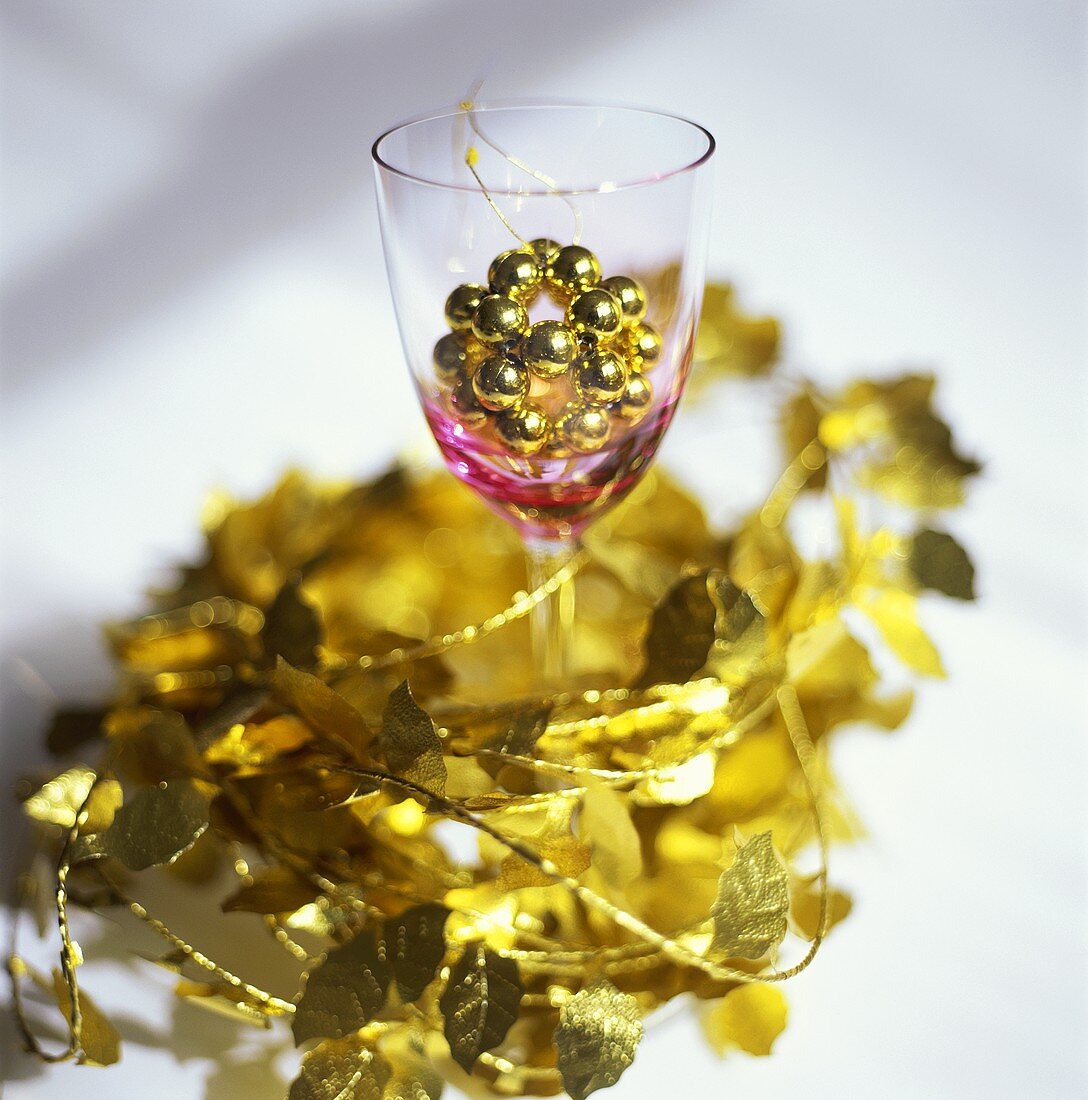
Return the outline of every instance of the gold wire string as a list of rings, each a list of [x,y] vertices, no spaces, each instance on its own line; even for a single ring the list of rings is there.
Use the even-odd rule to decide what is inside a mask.
[[[571,243],[579,244],[582,231],[582,213],[571,199],[560,190],[556,180],[531,166],[505,149],[483,132],[477,120],[476,101],[483,84],[481,79],[471,89],[468,97],[459,104],[459,108],[465,115],[474,134],[485,144],[516,168],[544,184],[553,195],[561,200],[571,210],[575,227]],[[479,157],[478,149],[470,143],[465,152],[464,161],[489,205],[508,231],[525,247],[531,247],[528,241],[517,232],[498,206],[479,173],[476,167]]]

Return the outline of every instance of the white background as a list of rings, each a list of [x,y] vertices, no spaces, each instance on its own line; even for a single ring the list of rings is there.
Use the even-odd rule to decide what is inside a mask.
[[[425,436],[401,362],[379,249],[367,150],[374,135],[392,120],[457,99],[482,75],[492,96],[551,96],[649,102],[702,120],[720,140],[711,273],[736,281],[747,304],[785,318],[791,362],[826,379],[916,365],[940,370],[942,407],[988,468],[968,507],[950,521],[979,563],[979,606],[926,602],[925,620],[941,643],[951,681],[926,687],[910,727],[892,736],[860,731],[841,738],[836,762],[872,837],[834,868],[858,904],[813,968],[790,986],[791,1022],[772,1059],[714,1058],[683,1016],[654,1030],[614,1097],[727,1094],[748,1097],[1072,1097],[1086,1094],[1086,968],[1084,375],[1086,362],[1085,107],[1086,4],[1063,0],[904,0],[900,2],[509,0],[503,3],[188,0],[178,3],[6,0],[3,9],[3,790],[33,761],[52,699],[94,699],[111,681],[96,624],[138,609],[140,591],[196,548],[196,513],[209,486],[259,492],[290,461],[330,475],[365,474]],[[131,1039],[116,1070],[39,1069],[5,1049],[9,1096],[21,1100],[88,1088],[130,1098],[208,1096],[274,1096],[273,1069],[251,1050],[213,1075],[214,1029],[173,1054],[145,1045],[169,996],[145,997],[147,978],[117,967],[93,984]],[[663,453],[672,468],[714,470],[720,506],[745,459],[729,409],[680,417]]]

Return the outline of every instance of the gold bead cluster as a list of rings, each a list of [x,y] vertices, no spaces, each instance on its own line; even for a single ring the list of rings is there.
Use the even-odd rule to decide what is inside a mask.
[[[539,238],[524,246],[501,253],[489,266],[487,287],[472,282],[455,287],[445,303],[445,316],[451,332],[439,338],[434,350],[435,370],[446,390],[449,409],[464,425],[475,430],[492,429],[496,439],[515,455],[557,457],[600,450],[619,425],[636,425],[649,412],[654,390],[646,374],[660,358],[662,343],[659,333],[644,320],[647,308],[646,292],[636,280],[622,274],[603,279],[598,258],[586,248]],[[563,319],[531,322],[526,308],[542,293],[563,310]]]

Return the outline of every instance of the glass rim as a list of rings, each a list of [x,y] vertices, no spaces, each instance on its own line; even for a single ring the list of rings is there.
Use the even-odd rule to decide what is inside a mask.
[[[488,185],[490,194],[504,197],[527,196],[570,196],[608,193],[656,184],[696,170],[711,159],[716,149],[715,137],[706,127],[685,116],[664,110],[628,104],[598,101],[551,99],[509,99],[476,104],[472,111],[479,114],[512,110],[595,109],[624,112],[681,123],[703,135],[707,146],[697,158],[663,173],[620,182],[604,181],[597,187],[567,187],[531,189],[514,189]],[[391,163],[380,153],[380,146],[389,137],[417,125],[465,115],[466,111],[461,106],[431,110],[404,120],[384,130],[374,141],[371,148],[372,159],[378,167],[415,184],[453,192],[479,193],[479,185],[473,180],[460,183],[437,180],[408,171]]]

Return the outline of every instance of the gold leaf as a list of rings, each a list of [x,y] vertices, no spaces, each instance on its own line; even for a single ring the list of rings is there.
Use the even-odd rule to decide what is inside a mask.
[[[297,750],[312,739],[312,732],[302,720],[292,715],[281,715],[262,723],[236,724],[205,749],[204,757],[207,763],[243,768],[260,766]]]
[[[279,864],[253,872],[252,882],[240,887],[237,891],[222,902],[223,912],[246,912],[262,914],[276,914],[293,912],[313,901],[320,891],[309,881],[288,867]]]
[[[790,913],[790,920],[800,934],[810,940],[815,938],[819,927],[820,915],[820,892],[817,878],[814,876],[797,885],[792,891]],[[848,916],[852,909],[852,898],[841,890],[831,887],[828,892],[828,930]]]
[[[109,828],[95,838],[96,847],[104,854],[117,859],[131,870],[143,870],[149,867],[171,862],[192,846],[208,827],[208,799],[193,783],[185,780],[173,780],[150,787],[141,788],[118,809]]]
[[[444,791],[447,773],[442,751],[442,745],[430,716],[415,702],[407,681],[403,681],[391,694],[386,707],[380,742],[390,769],[395,773],[415,782],[440,796]]]
[[[291,665],[279,657],[272,678],[273,688],[280,700],[297,712],[314,730],[338,741],[357,757],[361,755],[372,740],[373,734],[363,717],[342,697],[320,679]]]
[[[390,1070],[383,1057],[357,1035],[342,1039],[324,1041],[303,1057],[300,1073],[289,1089],[288,1100],[381,1100]]]
[[[383,1100],[440,1100],[444,1084],[442,1077],[432,1066],[426,1057],[425,1036],[420,1032],[403,1028],[395,1031],[382,1041],[381,1052],[391,1067],[392,1073],[385,1087]]]
[[[841,619],[835,617],[822,620],[793,636],[788,643],[786,655],[788,676],[802,697],[809,693],[816,695],[854,694],[866,690],[876,682],[877,676],[864,646],[851,635]]]
[[[521,755],[531,755],[539,739],[546,729],[551,712],[551,705],[530,703],[517,705],[505,709],[499,717],[499,730],[484,744],[487,749],[504,754]]]
[[[974,583],[975,569],[966,551],[949,533],[925,528],[914,534],[910,549],[909,568],[920,587],[934,590],[956,599],[971,600],[975,598]]]
[[[770,831],[758,835],[738,849],[733,864],[720,876],[717,897],[712,908],[714,932],[710,951],[719,957],[759,959],[780,942],[785,935],[789,900],[787,872],[774,852]]]
[[[917,621],[917,600],[913,595],[899,589],[885,588],[866,591],[858,595],[857,602],[861,610],[875,623],[888,646],[908,667],[924,675],[943,678],[945,671],[937,650]]]
[[[737,308],[733,286],[708,282],[704,293],[701,318],[695,342],[693,380],[697,387],[712,379],[730,377],[756,378],[770,373],[777,361],[780,338],[779,322],[773,317],[755,317],[744,314]]]
[[[386,919],[384,930],[387,956],[393,967],[398,993],[404,1002],[416,1002],[434,978],[445,954],[444,930],[449,911],[444,905],[429,903],[410,908],[395,918]]]
[[[48,781],[23,803],[24,810],[29,817],[40,822],[71,828],[76,823],[76,816],[86,799],[97,777],[94,769],[78,764]]]
[[[182,980],[175,985],[175,995],[191,1003],[231,1019],[267,1029],[271,1027],[271,1018],[282,1014],[265,1003],[250,996],[239,987],[227,982],[205,982]]]
[[[453,1059],[467,1072],[471,1072],[478,1056],[500,1044],[518,1017],[523,989],[517,965],[513,960],[495,953],[480,943],[467,945],[461,957],[452,967],[446,987],[440,999],[440,1006],[444,1019],[444,1031]]]
[[[646,687],[659,683],[683,683],[705,665],[710,648],[714,644],[717,609],[709,593],[710,573],[703,571],[682,579],[672,587],[654,611],[645,644],[646,664],[635,686]]]
[[[293,1019],[293,1032],[297,1045],[311,1038],[341,1038],[363,1027],[382,1008],[392,975],[390,966],[373,931],[364,931],[346,944],[330,950],[322,962],[308,973],[304,990]]]
[[[620,991],[606,979],[601,978],[574,995],[561,1007],[558,1026],[555,1031],[555,1042],[558,1052],[558,1065],[565,1087],[573,1100],[582,1100],[593,1092],[614,1085],[633,1061],[643,1030],[638,1002],[629,994]]]
[[[79,1003],[81,1015],[81,1063],[97,1066],[108,1066],[121,1061],[121,1040],[116,1030],[90,997],[81,987],[79,991]],[[55,968],[52,973],[54,995],[61,1011],[70,1026],[72,1019],[72,1004],[68,988],[61,971]]]
[[[64,756],[88,742],[101,736],[101,723],[105,712],[100,708],[71,708],[56,712],[52,718],[51,724],[46,736],[46,745],[52,756]]]
[[[317,650],[323,639],[323,630],[317,610],[301,597],[297,580],[287,580],[265,614],[265,623],[261,635],[267,659],[281,658],[295,668],[310,669],[317,663]]]
[[[602,784],[590,786],[586,791],[579,821],[579,835],[591,847],[593,864],[607,883],[616,890],[624,890],[642,871],[642,860],[640,839],[631,818],[627,802],[612,789]]]
[[[769,1055],[777,1038],[785,1028],[788,1015],[788,1007],[784,996],[775,986],[749,983],[734,988],[702,1018],[704,1031],[710,1044],[721,1057],[731,1048],[739,1048],[747,1053],[759,1056]]]
[[[644,779],[634,788],[633,796],[637,803],[679,806],[688,805],[709,792],[714,784],[716,759],[714,753],[702,752],[679,764],[665,767]]]

